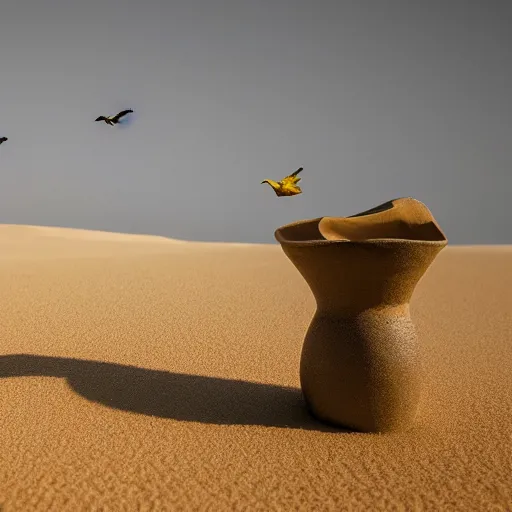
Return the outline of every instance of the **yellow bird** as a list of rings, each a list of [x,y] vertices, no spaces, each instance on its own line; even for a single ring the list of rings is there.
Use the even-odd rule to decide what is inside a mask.
[[[302,178],[296,176],[304,169],[301,167],[293,173],[285,178],[278,182],[268,179],[261,182],[261,184],[268,183],[273,189],[277,196],[291,196],[303,193],[301,189],[297,184]]]

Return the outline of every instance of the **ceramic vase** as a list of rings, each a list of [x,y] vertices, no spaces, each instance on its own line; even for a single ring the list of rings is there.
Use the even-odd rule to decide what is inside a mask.
[[[315,297],[317,308],[304,340],[300,365],[300,382],[305,401],[311,413],[321,421],[344,428],[365,432],[385,432],[405,430],[413,425],[421,394],[422,369],[416,331],[410,315],[409,304],[415,288],[440,251],[447,245],[447,239],[426,205],[412,198],[399,198],[350,217],[325,217],[295,222],[281,227],[275,231],[275,237],[288,257],[306,281]]]

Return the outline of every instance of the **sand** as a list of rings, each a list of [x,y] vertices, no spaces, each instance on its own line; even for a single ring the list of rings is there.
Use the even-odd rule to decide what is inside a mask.
[[[300,393],[298,368],[303,337],[316,306],[307,285],[277,245],[214,244],[57,228],[0,225],[0,507],[2,511],[262,510],[355,511],[379,510],[512,511],[512,247],[448,247],[441,253],[417,287],[410,307],[424,351],[426,375],[422,402],[415,427],[407,433],[378,435],[336,431],[313,420],[305,410]]]

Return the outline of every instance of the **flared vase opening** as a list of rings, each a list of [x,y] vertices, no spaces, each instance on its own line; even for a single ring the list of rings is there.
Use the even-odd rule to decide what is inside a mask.
[[[398,308],[409,303],[416,285],[438,254],[447,245],[447,239],[427,207],[422,203],[412,198],[404,198],[390,201],[370,210],[351,217],[321,217],[288,224],[276,230],[275,235],[285,253],[308,283],[315,296],[319,310],[354,313],[376,308]]]
[[[428,208],[421,202],[412,198],[400,198],[382,204],[364,212],[348,217],[331,217],[327,216],[314,219],[300,221],[283,226],[276,230],[275,239],[283,245],[321,244],[332,242],[369,242],[378,240],[405,241],[420,243],[447,245],[447,239]]]

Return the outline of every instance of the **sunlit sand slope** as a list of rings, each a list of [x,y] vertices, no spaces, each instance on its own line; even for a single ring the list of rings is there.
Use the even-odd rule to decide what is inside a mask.
[[[347,433],[328,429],[308,416],[301,399],[298,369],[302,340],[316,306],[308,287],[277,245],[214,244],[67,229],[4,225],[0,227],[0,503],[1,511],[182,510],[365,510],[512,510],[512,342],[512,251],[510,247],[449,247],[441,253],[416,289],[411,308],[424,351],[425,379],[423,398],[416,426],[409,433],[382,435]]]

